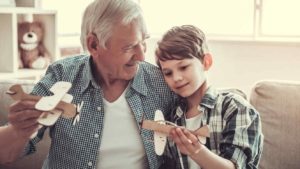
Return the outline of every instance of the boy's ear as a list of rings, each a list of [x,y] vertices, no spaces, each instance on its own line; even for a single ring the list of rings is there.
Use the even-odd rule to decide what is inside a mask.
[[[211,54],[208,53],[204,55],[203,61],[204,69],[205,71],[209,70],[212,65],[213,62]]]
[[[88,51],[92,54],[93,52],[97,52],[97,50],[99,46],[99,42],[95,34],[90,33],[89,35],[88,33],[87,40],[87,47]]]

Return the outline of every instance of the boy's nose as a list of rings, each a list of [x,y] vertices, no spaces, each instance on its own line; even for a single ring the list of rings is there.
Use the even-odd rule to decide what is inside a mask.
[[[179,74],[174,74],[173,78],[175,82],[177,82],[183,80],[183,77]]]

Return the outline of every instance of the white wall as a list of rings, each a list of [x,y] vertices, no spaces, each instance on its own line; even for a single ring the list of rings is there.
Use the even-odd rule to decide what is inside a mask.
[[[300,43],[291,43],[269,42],[222,41],[218,40],[208,41],[209,48],[213,56],[214,62],[212,67],[208,75],[210,83],[217,87],[232,87],[241,89],[249,96],[250,91],[255,82],[265,79],[274,79],[300,81]],[[154,50],[157,42],[157,38],[152,38],[147,42],[148,48],[146,55],[146,60],[154,64]]]

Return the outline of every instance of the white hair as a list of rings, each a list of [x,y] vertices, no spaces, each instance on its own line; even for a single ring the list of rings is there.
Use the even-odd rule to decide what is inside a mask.
[[[85,10],[82,21],[81,30],[81,38],[80,36],[82,46],[85,51],[87,51],[87,35],[91,33],[95,34],[97,37],[101,46],[106,48],[106,44],[107,40],[111,37],[112,33],[113,27],[120,23],[125,25],[129,24],[135,20],[141,27],[142,34],[146,34],[146,28],[143,17],[142,11],[139,5],[135,2],[131,0],[95,0],[90,4],[89,4]]]

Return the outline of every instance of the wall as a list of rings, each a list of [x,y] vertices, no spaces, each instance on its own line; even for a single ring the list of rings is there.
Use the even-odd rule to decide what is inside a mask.
[[[208,41],[209,48],[213,56],[214,61],[213,65],[208,74],[210,83],[217,87],[232,87],[241,89],[249,96],[250,91],[255,82],[265,79],[275,79],[300,81],[300,43],[276,42],[233,41],[217,40]],[[154,58],[154,50],[157,42],[157,38],[152,38],[147,41],[148,49],[146,56],[146,60],[152,63],[155,63]]]

